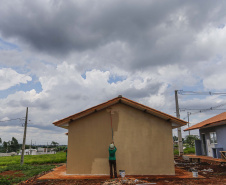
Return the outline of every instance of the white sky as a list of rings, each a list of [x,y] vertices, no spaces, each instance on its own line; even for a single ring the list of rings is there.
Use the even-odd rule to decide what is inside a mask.
[[[27,139],[27,143],[45,144],[56,141],[62,144],[67,144],[67,138],[64,134],[67,130],[53,126],[52,122],[116,97],[120,94],[130,99],[175,116],[175,107],[174,90],[178,90],[206,92],[226,92],[225,74],[226,64],[226,54],[225,50],[226,40],[226,3],[222,1],[186,1],[174,0],[170,1],[146,0],[142,1],[128,0],[121,1],[117,0],[96,0],[92,1],[84,0],[72,1],[54,0],[12,1],[0,0],[0,121],[25,117],[26,107],[29,107],[29,123]],[[205,96],[179,95],[179,104],[181,108],[203,109],[217,106],[226,103],[225,96]],[[8,122],[0,122],[0,136],[4,142],[16,137],[22,143],[23,134],[22,119]],[[226,106],[221,106],[221,110],[192,114],[189,119],[192,125],[222,112]],[[181,118],[186,118],[187,110],[181,113]],[[192,113],[198,112],[192,109]],[[192,131],[194,135],[198,131]]]

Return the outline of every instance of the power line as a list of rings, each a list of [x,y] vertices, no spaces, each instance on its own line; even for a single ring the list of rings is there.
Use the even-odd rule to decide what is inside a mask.
[[[180,108],[180,111],[193,110],[199,110],[199,112],[202,112],[214,110],[226,110],[226,109],[218,109],[216,108],[222,107],[226,105],[226,103],[225,103],[223,104],[222,104],[212,107],[204,109],[190,108]]]
[[[197,109],[187,108],[183,108],[181,109],[180,110],[180,111],[193,110],[199,110],[199,112],[202,112],[214,110],[218,110],[223,111],[221,110],[226,110],[226,109]]]
[[[4,120],[0,121],[1,122],[5,122],[17,120],[21,120],[19,121],[25,120],[25,118],[13,118],[15,119]]]
[[[0,121],[1,125],[0,123],[0,126],[15,126],[15,124],[12,124],[12,125],[8,123],[4,123],[6,122],[18,120],[20,121],[24,121],[25,120],[24,116],[23,118],[17,118],[11,119]],[[21,124],[22,127],[26,126],[24,124],[24,123],[19,122],[19,123],[16,124]],[[34,123],[29,122],[32,120],[27,120],[30,121],[26,124],[32,125],[31,124],[33,125]]]
[[[193,115],[196,114],[208,111],[217,110],[219,111],[220,110],[220,111],[225,110],[226,110],[226,109],[217,109],[218,108],[226,105],[226,103],[222,104],[212,107],[206,109],[202,109],[190,108],[180,108],[180,111],[193,110],[198,110],[198,112],[191,113],[190,111],[190,115],[193,114]],[[184,118],[182,119],[186,119],[188,116],[188,115]]]
[[[192,110],[199,110],[196,112],[189,112],[188,111],[189,115],[187,113],[187,116],[182,119],[184,119],[188,118],[190,114],[191,115],[192,113],[192,115],[208,111],[216,110],[217,111],[221,111],[226,110],[226,109],[216,109],[226,105],[226,103],[225,103],[223,104],[222,104],[212,107],[204,109],[190,108],[182,108],[178,109],[181,111]],[[226,93],[221,93],[205,92],[201,92],[189,91],[185,91],[181,90],[177,92],[182,95],[217,95],[226,94]]]
[[[178,90],[178,94],[183,95],[226,95],[226,92],[210,92],[212,91],[206,92],[192,91],[190,91]]]
[[[190,112],[189,111],[190,115],[198,114],[204,112],[213,110],[211,111],[216,111],[214,110],[219,111],[226,110],[226,109],[185,109],[181,111],[192,110],[200,110],[196,112]],[[185,119],[189,116],[187,116],[182,119]]]

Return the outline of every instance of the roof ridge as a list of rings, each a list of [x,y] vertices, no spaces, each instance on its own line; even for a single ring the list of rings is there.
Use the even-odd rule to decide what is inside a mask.
[[[100,110],[107,107],[115,104],[116,103],[123,103],[123,101],[128,102],[135,106],[136,104],[137,106],[138,107],[133,107],[138,109],[140,107],[146,109],[150,111],[154,114],[154,113],[158,114],[155,116],[161,115],[167,118],[172,119],[179,122],[179,124],[183,125],[187,123],[186,121],[180,119],[168,114],[162,112],[147,106],[129,99],[124,97],[121,96],[123,95],[119,95],[118,97],[112,99],[105,102],[92,107],[84,110],[82,111],[67,117],[54,122],[53,123],[54,125],[59,126],[70,121],[70,120],[77,119],[81,118],[82,117],[90,114],[99,110],[96,109],[100,109]],[[106,104],[106,107],[105,106]]]

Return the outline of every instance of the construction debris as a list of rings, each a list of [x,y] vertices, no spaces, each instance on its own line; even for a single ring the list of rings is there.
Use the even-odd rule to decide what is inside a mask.
[[[128,178],[124,177],[126,178],[121,178],[111,179],[104,182],[103,185],[118,185],[129,184],[133,185],[132,184],[136,185],[134,184],[141,184],[139,185],[143,184],[141,185],[149,184],[147,185],[151,184],[153,184],[147,181],[141,180],[140,180],[133,178]]]
[[[213,172],[213,169],[209,168],[210,169],[204,169],[200,171],[210,172]]]

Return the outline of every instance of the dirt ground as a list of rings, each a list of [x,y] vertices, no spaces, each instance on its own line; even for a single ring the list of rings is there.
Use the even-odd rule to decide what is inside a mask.
[[[68,179],[62,180],[58,179],[52,180],[39,180],[38,178],[44,174],[39,175],[32,178],[25,182],[20,183],[20,185],[28,184],[41,185],[47,185],[51,184],[62,185],[111,185],[116,184],[114,185],[127,184],[141,184],[146,185],[150,184],[165,185],[179,185],[184,184],[189,185],[204,184],[206,185],[211,184],[222,185],[226,185],[226,164],[219,164],[197,163],[192,163],[184,160],[178,157],[179,158],[175,158],[176,166],[180,169],[188,171],[197,170],[199,175],[200,175],[206,178],[176,178],[173,176],[165,176],[164,178],[157,176],[149,176],[141,177],[143,176],[132,177],[128,177],[124,180],[120,178],[116,179],[111,179],[107,177],[104,180],[103,178],[99,179]]]

